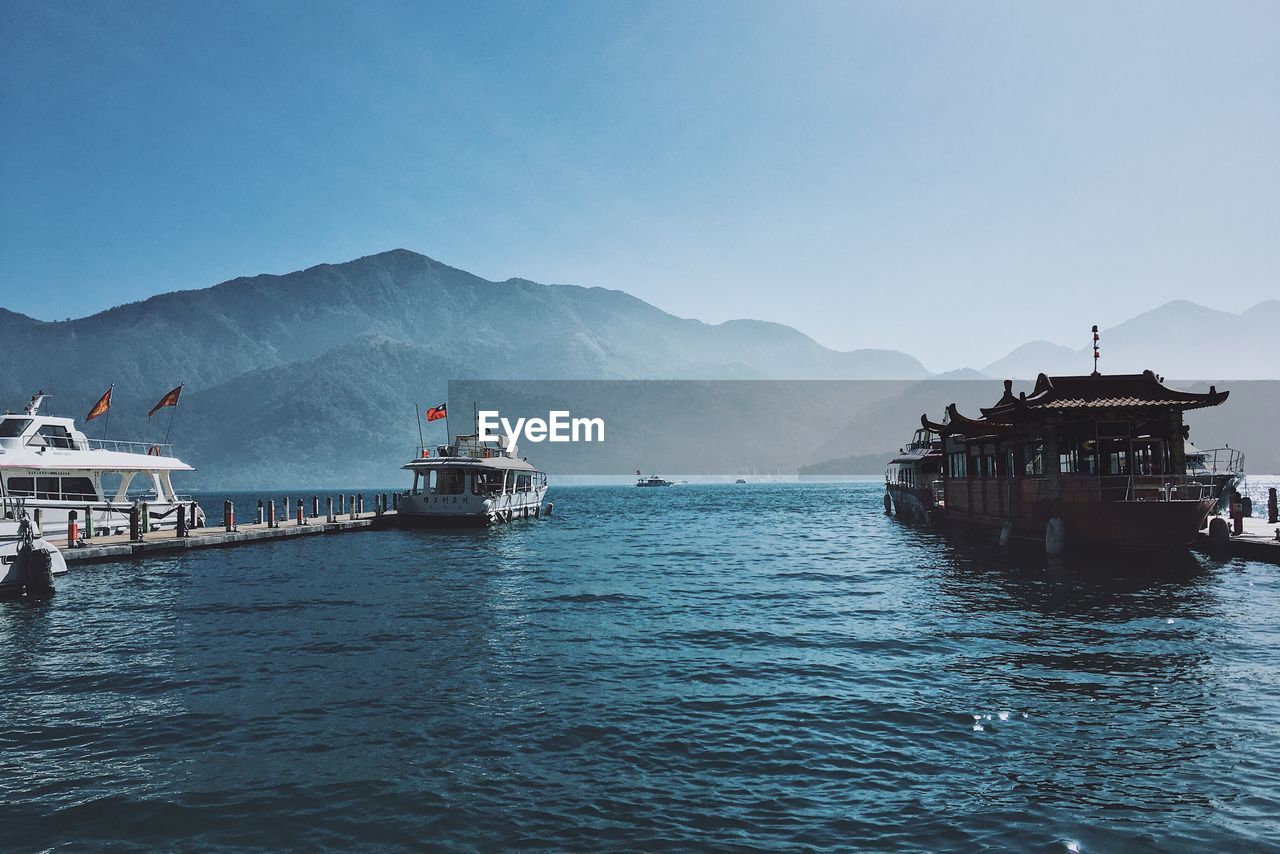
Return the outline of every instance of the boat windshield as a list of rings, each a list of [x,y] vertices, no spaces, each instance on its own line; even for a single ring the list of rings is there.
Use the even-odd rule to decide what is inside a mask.
[[[0,438],[13,438],[21,435],[31,423],[31,419],[27,418],[6,418],[0,421]]]

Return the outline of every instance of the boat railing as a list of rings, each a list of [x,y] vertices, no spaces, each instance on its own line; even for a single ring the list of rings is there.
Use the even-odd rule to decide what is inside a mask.
[[[1244,452],[1224,446],[1223,448],[1206,449],[1199,451],[1204,457],[1205,466],[1211,474],[1243,474],[1245,457]]]
[[[1214,484],[1212,479],[1193,475],[1095,475],[1069,474],[1061,476],[1049,476],[1024,478],[1025,487],[1024,496],[1032,501],[1078,501],[1084,503],[1096,502],[1201,501],[1214,498]]]
[[[153,443],[92,438],[87,440],[87,446],[80,448],[84,450],[104,450],[116,452],[166,457],[173,456],[173,445],[166,443]]]
[[[506,451],[492,444],[484,444],[464,437],[457,440],[452,445],[438,445],[434,448],[427,448],[420,445],[414,447],[414,459],[442,458],[498,458],[506,456]]]

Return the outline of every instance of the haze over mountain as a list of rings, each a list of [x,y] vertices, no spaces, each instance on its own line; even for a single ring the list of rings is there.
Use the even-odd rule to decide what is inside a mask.
[[[184,455],[204,470],[199,481],[229,484],[314,481],[363,482],[393,474],[416,439],[412,405],[442,399],[450,378],[637,379],[641,378],[792,379],[920,378],[928,372],[905,353],[884,350],[830,351],[789,326],[744,319],[715,325],[676,317],[620,291],[513,280],[495,283],[402,249],[335,265],[325,264],[282,276],[240,278],[201,290],[167,293],[79,319],[47,323],[7,311],[0,314],[7,358],[0,363],[0,395],[15,410],[38,386],[54,392],[53,409],[79,418],[110,383],[117,385],[110,425],[112,437],[159,439],[168,412],[147,423],[144,412],[171,386],[186,382],[177,433]]]
[[[117,386],[109,424],[111,438],[162,440],[170,411],[148,422],[145,411],[170,387],[187,383],[173,434],[183,456],[201,469],[193,483],[228,487],[391,482],[418,439],[413,406],[444,401],[449,379],[925,379],[929,372],[911,356],[895,350],[832,351],[789,326],[741,319],[715,325],[679,318],[620,291],[513,280],[494,283],[409,251],[395,250],[339,264],[325,264],[281,276],[263,275],[232,280],[206,289],[168,293],[78,319],[47,323],[0,308],[0,329],[7,358],[0,362],[0,405],[16,410],[38,387],[53,392],[52,411],[80,418],[109,384]],[[1259,354],[1273,343],[1280,302],[1271,301],[1238,316],[1173,302],[1105,332],[1103,367],[1109,371],[1153,368],[1173,377],[1241,376],[1228,367],[1232,347]],[[889,450],[905,440],[922,410],[941,411],[934,382],[898,400],[873,402],[864,415],[843,415],[822,445],[806,449],[796,464]],[[1021,347],[983,372],[988,376],[1032,376],[1040,371],[1080,373],[1088,355],[1040,342]],[[968,397],[964,382],[984,375],[963,369],[936,376],[955,397]],[[444,440],[442,424],[428,426],[428,444]],[[1241,361],[1263,375],[1275,361]],[[105,418],[88,426],[93,436],[108,428]],[[469,404],[453,400],[455,412]]]
[[[1175,300],[1102,331],[1100,370],[1106,373],[1136,373],[1149,368],[1170,379],[1191,380],[1220,378],[1241,379],[1274,379],[1280,376],[1280,300],[1267,300],[1236,314],[1209,308],[1184,300]],[[1083,346],[1077,349],[1040,340],[1024,344],[982,369],[982,373],[997,378],[1033,378],[1041,372],[1052,374],[1087,374],[1093,369],[1089,330],[1082,330]]]

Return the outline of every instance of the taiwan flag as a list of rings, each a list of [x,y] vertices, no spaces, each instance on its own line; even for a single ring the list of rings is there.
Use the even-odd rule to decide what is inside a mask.
[[[442,403],[437,406],[426,410],[426,420],[429,422],[441,419],[447,418],[447,403]]]

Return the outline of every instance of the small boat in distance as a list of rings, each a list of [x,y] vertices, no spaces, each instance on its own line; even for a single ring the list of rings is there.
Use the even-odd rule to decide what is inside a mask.
[[[638,470],[636,487],[665,487],[672,486],[673,482],[666,480],[659,476],[655,475],[651,475],[647,478],[642,476]]]
[[[735,480],[735,484],[745,484],[748,482],[743,478],[739,478]]]
[[[941,435],[936,431],[926,427],[915,431],[911,442],[890,461],[885,474],[886,495],[884,499],[885,511],[908,521],[922,523],[931,519],[933,510],[940,500],[940,477],[943,455]]]
[[[419,457],[401,467],[414,474],[412,488],[400,495],[398,519],[400,525],[437,527],[458,526],[480,526],[542,516],[542,500],[548,488],[547,475],[516,455],[514,444],[508,448],[506,437],[482,443],[477,435],[457,436],[452,445],[438,445],[433,456],[427,448],[419,448]]]

